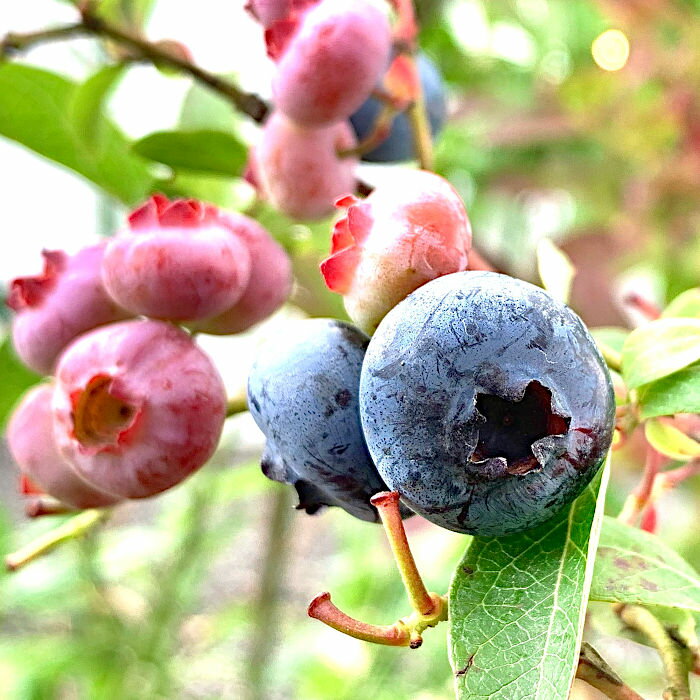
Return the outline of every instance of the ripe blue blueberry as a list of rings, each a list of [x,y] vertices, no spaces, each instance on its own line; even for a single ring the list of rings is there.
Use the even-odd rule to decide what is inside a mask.
[[[446,114],[445,89],[439,69],[428,57],[421,53],[417,59],[419,73],[431,130],[433,137],[437,135],[445,122]],[[362,156],[362,160],[370,162],[387,162],[406,161],[415,158],[412,129],[406,114],[402,113],[395,118],[389,136],[378,146]],[[371,132],[381,108],[380,102],[370,96],[350,118],[351,123],[359,141]]]
[[[535,527],[555,514],[579,494],[601,466],[612,439],[615,408],[613,391],[607,368],[582,322],[571,310],[539,288],[520,280],[489,272],[460,272],[432,280],[399,303],[382,321],[368,347],[361,375],[360,408],[365,438],[380,474],[413,510],[439,525],[458,532],[486,535],[502,535]]]
[[[358,518],[369,521],[377,521],[377,511],[368,503],[372,495],[387,489],[371,459],[364,440],[360,422],[358,400],[360,370],[369,338],[350,324],[331,319],[312,319],[296,322],[283,334],[263,347],[249,376],[248,401],[250,412],[267,439],[261,465],[265,475],[273,480],[294,485],[299,495],[299,508],[313,515],[322,505],[339,506]]]

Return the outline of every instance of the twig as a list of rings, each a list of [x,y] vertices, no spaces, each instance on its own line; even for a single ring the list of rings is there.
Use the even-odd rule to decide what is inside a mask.
[[[44,554],[52,550],[63,542],[80,537],[108,517],[110,511],[93,509],[85,511],[73,517],[58,527],[38,537],[32,542],[6,557],[5,562],[6,568],[10,571],[15,571]]]
[[[629,605],[623,604],[616,606],[615,610],[624,623],[644,635],[657,649],[662,661],[665,671],[667,686],[663,693],[663,700],[691,700],[688,677],[691,664],[690,652],[670,635],[662,623],[646,608],[636,605]]]
[[[624,683],[590,644],[583,642],[581,648],[576,677],[584,681],[604,694],[612,700],[644,700],[640,695]]]
[[[237,109],[251,117],[256,122],[263,122],[269,111],[268,105],[257,95],[243,91],[230,81],[222,78],[200,67],[186,58],[169,51],[167,47],[153,43],[126,29],[115,26],[96,15],[90,3],[80,9],[82,22],[25,34],[8,33],[0,43],[0,58],[14,52],[27,49],[37,44],[84,35],[91,35],[108,38],[132,50],[139,59],[155,64],[168,66],[190,76],[209,87],[232,103]]]

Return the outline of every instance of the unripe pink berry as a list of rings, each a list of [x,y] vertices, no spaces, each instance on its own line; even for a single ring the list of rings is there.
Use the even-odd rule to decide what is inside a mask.
[[[26,365],[40,374],[49,374],[53,371],[56,360],[67,344],[80,334],[100,325],[127,318],[131,315],[119,307],[107,294],[102,284],[100,272],[105,243],[83,248],[73,256],[59,250],[42,252],[44,259],[44,272],[38,276],[17,278],[10,283],[8,304],[16,313],[12,325],[12,338],[17,354]]]
[[[212,362],[187,333],[170,324],[152,320],[133,320],[104,327],[84,335],[67,348],[58,363],[53,404],[56,441],[61,452],[83,478],[103,490],[128,498],[148,497],[174,486],[203,465],[213,453],[220,437],[226,410],[226,397],[222,381]]]
[[[246,243],[251,259],[251,275],[243,295],[232,307],[215,317],[193,324],[193,328],[202,332],[220,335],[238,333],[244,331],[268,317],[282,305],[289,295],[292,281],[291,263],[285,251],[258,222],[242,214],[230,213],[222,213],[222,218],[235,234]]]
[[[347,209],[347,214],[336,223],[333,234],[331,256],[320,265],[328,288],[344,295],[345,307],[354,322],[368,332],[372,332],[386,313],[411,292],[436,277],[467,269],[468,255],[471,245],[471,229],[464,206],[458,194],[446,180],[432,172],[405,170],[396,172],[390,184],[379,186],[363,201],[349,196],[338,202],[338,206]]]
[[[272,26],[275,22],[288,19],[293,12],[298,11],[311,5],[315,4],[318,0],[248,0],[244,8],[266,28]]]
[[[324,0],[298,16],[296,28],[286,21],[275,23],[266,32],[269,53],[278,59],[278,71],[272,85],[276,107],[297,123],[312,126],[328,125],[348,118],[364,102],[387,68],[391,44],[391,32],[387,18],[379,9],[365,0]]]
[[[354,191],[354,171],[358,161],[356,157],[338,158],[337,151],[353,148],[356,142],[350,126],[344,122],[323,128],[309,129],[296,125],[279,112],[274,112],[267,121],[256,149],[252,156],[251,171],[263,197],[284,213],[298,219],[315,219],[330,215],[338,197]]]
[[[220,313],[234,304],[242,295],[250,275],[250,258],[244,243],[234,236],[220,220],[216,207],[193,200],[169,200],[161,195],[156,195],[129,216],[129,228],[110,240],[105,253],[102,268],[103,281],[108,292],[121,305],[134,313],[161,319],[184,321],[200,319]]]
[[[32,487],[39,487],[42,491],[73,508],[94,508],[112,505],[121,499],[102,492],[88,484],[76,473],[58,451],[54,438],[53,416],[51,406],[53,387],[49,384],[41,384],[28,391],[12,414],[7,429],[7,438],[10,451],[22,474],[30,483]]]

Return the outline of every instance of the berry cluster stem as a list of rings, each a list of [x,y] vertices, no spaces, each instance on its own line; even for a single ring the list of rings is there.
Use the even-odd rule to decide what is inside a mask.
[[[667,682],[667,686],[663,693],[663,700],[691,700],[688,675],[691,667],[691,656],[689,650],[683,645],[672,637],[661,622],[648,610],[642,606],[621,604],[615,608],[618,615],[625,624],[643,634],[657,650],[661,658],[664,668]]]
[[[624,683],[590,644],[583,642],[580,653],[576,677],[584,681],[605,695],[612,700],[644,700],[641,696]]]
[[[8,571],[15,571],[52,550],[62,543],[82,536],[92,529],[99,523],[107,518],[109,514],[108,510],[91,509],[82,512],[66,521],[56,528],[38,537],[33,541],[5,558],[5,564]]]

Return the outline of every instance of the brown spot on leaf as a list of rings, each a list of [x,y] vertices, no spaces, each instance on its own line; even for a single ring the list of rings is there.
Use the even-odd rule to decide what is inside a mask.
[[[466,675],[466,674],[470,669],[472,667],[475,654],[472,654],[469,658],[466,664],[462,669],[458,670],[455,674],[457,677]]]

